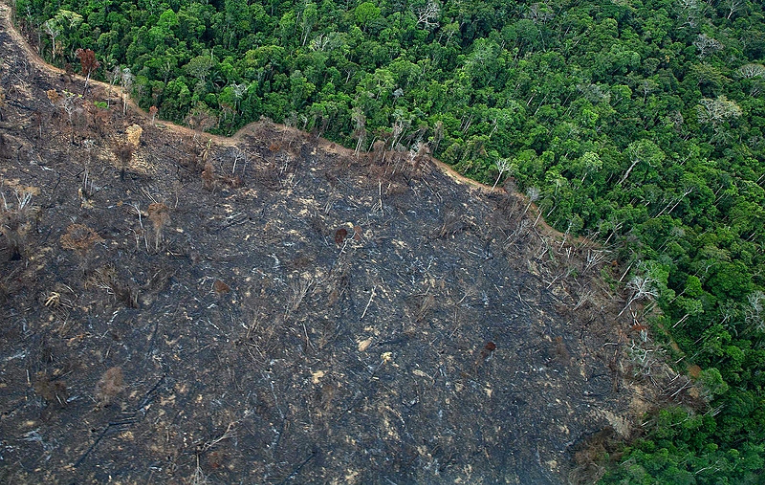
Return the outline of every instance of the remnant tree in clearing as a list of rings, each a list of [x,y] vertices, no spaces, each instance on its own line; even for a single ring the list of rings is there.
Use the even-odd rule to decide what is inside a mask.
[[[100,67],[101,63],[96,58],[95,52],[90,49],[85,49],[79,48],[75,53],[81,63],[82,73],[85,77],[85,84],[83,90],[83,96],[88,88],[91,75]]]

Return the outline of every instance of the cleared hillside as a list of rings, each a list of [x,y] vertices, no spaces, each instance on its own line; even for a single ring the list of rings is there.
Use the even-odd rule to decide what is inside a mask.
[[[459,182],[423,153],[375,151],[358,157],[325,141],[267,123],[248,126],[233,139],[225,140],[152,121],[98,83],[82,98],[83,82],[39,65],[16,40],[4,8],[0,37],[4,102],[0,133],[0,171],[3,229],[0,239],[0,457],[2,483],[204,483],[491,483],[563,483],[598,476],[599,468],[590,464],[588,442],[595,458],[608,437],[628,436],[633,419],[649,409],[655,392],[692,403],[692,385],[656,362],[650,346],[641,360],[633,350],[642,343],[627,312],[617,317],[626,302],[601,282],[600,274],[611,274],[610,256],[591,244],[545,230],[534,209],[517,195]],[[648,369],[657,385],[634,383]]]

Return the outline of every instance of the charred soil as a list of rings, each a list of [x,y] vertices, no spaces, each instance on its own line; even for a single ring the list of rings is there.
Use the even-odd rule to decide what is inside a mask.
[[[598,471],[582,472],[592,460],[577,461],[583,439],[601,432],[628,435],[632,419],[644,410],[649,393],[632,381],[625,321],[616,318],[625,302],[601,282],[608,254],[585,241],[574,241],[548,231],[516,194],[460,183],[424,154],[380,152],[357,156],[328,142],[265,122],[250,126],[229,141],[157,122],[129,106],[123,115],[122,99],[98,82],[83,97],[83,79],[73,79],[35,62],[11,31],[6,8],[0,30],[2,88],[5,96],[0,125],[0,224],[0,483],[357,483],[362,484],[469,483],[554,484],[593,478]]]

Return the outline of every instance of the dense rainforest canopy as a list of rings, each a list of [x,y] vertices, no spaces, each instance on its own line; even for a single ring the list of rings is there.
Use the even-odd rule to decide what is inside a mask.
[[[392,148],[415,149],[426,143],[434,154],[464,174],[490,184],[511,176],[537,205],[546,220],[566,234],[584,234],[614,248],[629,274],[624,278],[632,300],[658,304],[652,336],[664,341],[679,370],[693,365],[706,393],[706,409],[666,408],[646,423],[647,434],[623,450],[620,461],[603,479],[605,483],[757,484],[765,464],[765,207],[765,9],[763,2],[746,0],[568,0],[535,3],[510,0],[316,0],[136,0],[17,0],[17,21],[34,34],[42,54],[53,63],[77,66],[76,49],[93,49],[103,66],[92,75],[130,88],[143,107],[156,106],[160,117],[225,134],[263,116],[313,132],[363,151],[379,140]]]

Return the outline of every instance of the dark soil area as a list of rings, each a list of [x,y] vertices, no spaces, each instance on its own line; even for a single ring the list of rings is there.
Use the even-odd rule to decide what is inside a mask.
[[[584,439],[604,429],[626,434],[640,403],[626,363],[627,322],[616,323],[623,303],[599,281],[604,262],[612,258],[591,244],[551,233],[524,200],[511,192],[484,189],[456,181],[424,154],[376,152],[357,157],[322,140],[262,122],[227,141],[152,121],[113,96],[105,110],[92,102],[107,99],[107,88],[98,84],[83,97],[83,82],[40,67],[12,37],[5,17],[0,34],[2,87],[5,97],[0,124],[0,410],[0,483],[344,483],[373,484],[462,483],[558,484],[577,474],[573,451]]]

